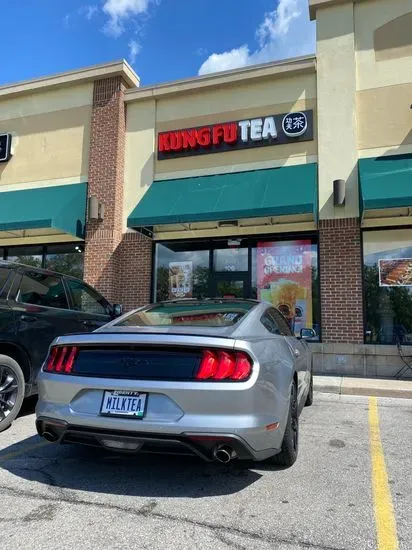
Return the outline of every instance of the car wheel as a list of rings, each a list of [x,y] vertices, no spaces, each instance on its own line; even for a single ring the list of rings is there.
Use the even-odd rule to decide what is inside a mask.
[[[313,403],[313,373],[311,370],[310,377],[310,384],[309,389],[305,403],[305,407],[311,406]]]
[[[279,466],[288,467],[292,466],[296,461],[298,453],[299,431],[299,417],[298,410],[297,387],[295,382],[292,383],[291,390],[289,412],[284,436],[280,453],[276,454],[270,459],[272,463]]]
[[[20,367],[16,361],[10,357],[4,355],[0,355],[0,433],[10,426],[18,414],[21,408],[23,402],[25,390],[25,382],[23,373]]]

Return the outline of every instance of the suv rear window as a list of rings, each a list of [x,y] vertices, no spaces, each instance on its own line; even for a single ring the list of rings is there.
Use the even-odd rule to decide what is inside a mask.
[[[256,304],[252,302],[240,302],[234,301],[226,302],[203,303],[166,303],[153,305],[133,313],[116,324],[116,326],[134,326],[138,327],[157,326],[189,326],[212,327],[223,327],[232,326],[239,322]]]
[[[0,267],[0,292],[2,291],[8,279],[10,272],[10,271],[8,268]]]

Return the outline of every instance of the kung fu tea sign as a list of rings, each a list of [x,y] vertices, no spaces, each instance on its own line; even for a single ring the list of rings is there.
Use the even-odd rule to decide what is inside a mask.
[[[214,153],[273,145],[287,144],[296,142],[313,140],[313,111],[303,111],[223,123],[186,129],[158,133],[158,160],[203,154]]]

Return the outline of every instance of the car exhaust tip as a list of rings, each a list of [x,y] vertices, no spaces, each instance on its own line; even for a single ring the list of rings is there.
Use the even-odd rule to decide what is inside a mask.
[[[54,433],[50,431],[45,431],[42,433],[42,437],[47,440],[45,441],[51,442],[55,442],[58,440],[58,436]]]
[[[219,445],[214,448],[213,452],[213,456],[216,461],[226,464],[230,462],[237,457],[237,455],[235,451],[230,447],[226,445]]]

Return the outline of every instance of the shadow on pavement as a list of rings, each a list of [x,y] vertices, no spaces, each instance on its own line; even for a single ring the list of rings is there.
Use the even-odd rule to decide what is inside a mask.
[[[42,444],[42,438],[33,436],[3,449],[0,454],[0,467],[27,481],[34,481],[52,487],[81,491],[119,495],[147,497],[172,497],[199,498],[210,496],[230,495],[238,492],[260,479],[261,475],[249,468],[256,467],[255,463],[234,463],[227,465],[216,463],[206,463],[195,457],[147,454],[133,455],[120,455],[116,453],[91,447],[68,445]]]

